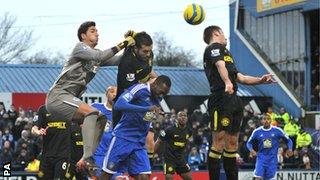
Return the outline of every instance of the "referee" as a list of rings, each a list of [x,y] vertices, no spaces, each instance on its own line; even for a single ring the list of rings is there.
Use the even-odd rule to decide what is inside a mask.
[[[208,112],[211,118],[212,132],[212,143],[208,159],[208,163],[209,175],[211,180],[219,180],[220,174],[220,160],[222,157],[223,164],[227,179],[230,180],[238,179],[238,168],[236,164],[236,157],[238,146],[238,139],[243,113],[243,108],[241,99],[237,95],[237,82],[248,85],[252,85],[275,82],[272,78],[272,74],[267,74],[260,77],[254,77],[241,74],[237,69],[234,63],[234,59],[228,49],[226,48],[227,42],[223,32],[219,26],[209,26],[204,31],[203,39],[208,46],[205,49],[203,58],[204,68],[211,90],[211,94],[208,101]]]
[[[187,115],[185,111],[179,111],[177,115],[178,122],[173,126],[161,131],[158,139],[155,144],[155,151],[158,151],[162,143],[165,142],[164,163],[164,172],[166,180],[173,180],[173,175],[176,171],[184,180],[191,180],[192,178],[190,171],[190,168],[185,159],[186,154],[186,150],[189,139],[192,135],[192,131],[186,126],[187,120]]]
[[[69,166],[70,150],[70,133],[70,124],[66,121],[61,120],[50,114],[46,109],[45,105],[42,105],[38,111],[38,120],[34,124],[32,128],[32,134],[43,137],[43,144],[42,153],[40,161],[40,167],[38,175],[39,179],[47,180],[48,179],[65,179],[69,178],[68,170]]]

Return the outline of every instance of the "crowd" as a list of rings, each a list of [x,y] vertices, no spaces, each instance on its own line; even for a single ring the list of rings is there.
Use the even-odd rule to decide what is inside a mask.
[[[294,144],[294,156],[288,157],[285,155],[288,148],[286,142],[282,142],[278,154],[279,169],[288,168],[297,168],[304,169],[319,168],[319,154],[320,156],[319,145],[315,141],[316,138],[320,139],[320,133],[316,132],[314,141],[312,139],[311,134],[306,131],[299,123],[298,119],[292,119],[289,114],[285,110],[285,108],[281,108],[279,114],[274,113],[272,107],[269,107],[266,113],[272,117],[272,125],[277,126],[283,129],[286,135],[288,135]],[[186,158],[192,170],[202,170],[206,169],[208,151],[210,147],[209,145],[211,140],[210,126],[210,122],[207,114],[202,114],[199,109],[195,109],[192,113],[189,113],[188,127],[192,130],[193,134],[187,151]],[[245,106],[243,123],[242,124],[239,139],[239,147],[237,161],[240,168],[247,169],[253,169],[256,159],[249,156],[249,152],[246,146],[247,141],[254,129],[260,126],[261,114],[255,114],[249,106]],[[160,130],[170,126],[174,124],[176,120],[175,110],[173,109],[170,114],[166,114],[159,122],[154,123],[155,134],[158,135]],[[161,169],[162,159],[161,151],[159,154],[155,154],[155,162],[154,169]]]
[[[41,150],[42,138],[31,135],[31,130],[36,112],[31,109],[25,110],[20,107],[16,110],[14,104],[7,110],[2,102],[0,104],[0,163],[11,162],[14,170],[27,171],[33,171],[33,167],[39,163],[38,161]],[[279,168],[300,168],[304,169],[319,168],[319,163],[314,156],[320,154],[320,147],[311,136],[299,123],[299,121],[292,119],[285,109],[281,108],[278,115],[273,112],[272,107],[268,107],[268,112],[272,118],[272,125],[281,127],[287,135],[291,138],[294,143],[294,156],[286,158],[285,153],[287,149],[285,141],[279,149],[278,156]],[[210,130],[210,121],[207,114],[203,114],[200,109],[196,109],[192,112],[188,112],[188,110],[184,109],[188,114],[188,126],[192,131],[192,136],[186,152],[186,158],[190,166],[193,171],[202,170],[206,169],[208,152],[210,148],[211,135]],[[250,107],[246,106],[244,112],[244,117],[240,133],[239,142],[239,147],[237,161],[240,168],[254,168],[255,159],[249,156],[249,152],[246,147],[246,143],[251,134],[256,127],[260,126],[260,115],[254,113]],[[155,133],[155,140],[159,137],[160,130],[170,127],[176,123],[176,112],[173,108],[170,113],[166,113],[154,122],[153,126]],[[163,151],[159,150],[154,156],[154,170],[161,170],[163,162]],[[318,131],[317,136],[320,135]]]
[[[36,114],[32,109],[25,110],[20,107],[17,111],[14,105],[10,105],[10,109],[6,110],[3,103],[0,103],[0,159],[1,164],[5,162],[12,162],[13,168],[15,170],[22,170],[33,171],[34,164],[39,164],[37,157],[41,151],[41,138],[32,136],[31,134],[31,130],[33,123],[33,119]]]

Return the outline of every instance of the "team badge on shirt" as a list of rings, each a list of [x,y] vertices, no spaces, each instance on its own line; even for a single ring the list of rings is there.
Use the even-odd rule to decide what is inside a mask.
[[[220,54],[220,50],[218,49],[215,49],[211,50],[211,56],[214,57],[221,55]]]
[[[272,143],[271,139],[264,139],[263,142],[263,147],[266,148],[271,148],[272,147]]]
[[[166,134],[164,130],[161,130],[160,132],[160,136],[165,137]]]
[[[135,74],[131,73],[126,75],[126,80],[129,81],[130,81],[130,82],[135,80]]]
[[[225,117],[223,118],[222,118],[221,122],[222,126],[226,126],[224,127],[229,126],[230,122],[229,118]]]

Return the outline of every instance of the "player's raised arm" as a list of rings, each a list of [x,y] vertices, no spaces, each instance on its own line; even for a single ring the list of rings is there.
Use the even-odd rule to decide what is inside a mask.
[[[99,38],[98,30],[97,30],[95,22],[89,21],[82,24],[81,25],[78,30],[78,38],[80,42],[75,46],[71,55],[73,58],[80,59],[86,61],[98,61],[99,64],[106,64],[106,62],[118,52],[124,48],[128,46],[134,45],[135,43],[134,39],[130,36],[125,37],[125,40],[121,42],[117,45],[109,49],[102,51],[95,49],[95,47],[98,43]]]
[[[73,51],[73,56],[76,58],[78,58],[86,60],[92,60],[100,62],[102,65],[106,64],[108,60],[112,57],[118,52],[124,48],[124,47],[133,45],[134,44],[134,40],[133,38],[129,36],[124,41],[113,47],[109,49],[103,50],[103,51],[90,48],[86,44],[80,43],[77,44]]]
[[[143,92],[138,92],[144,90],[138,90],[137,92],[127,91],[124,92],[118,99],[114,105],[114,109],[116,110],[123,111],[130,111],[145,112],[150,111],[156,108],[152,106],[141,106],[130,103],[133,99],[143,95]]]
[[[242,84],[252,85],[259,84],[263,84],[276,83],[276,81],[271,77],[274,76],[270,74],[266,74],[260,77],[255,77],[247,75],[244,75],[240,73],[237,73],[237,81]]]

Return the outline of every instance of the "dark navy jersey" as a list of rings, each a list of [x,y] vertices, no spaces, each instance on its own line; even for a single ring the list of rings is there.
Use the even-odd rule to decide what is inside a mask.
[[[45,157],[61,157],[68,158],[70,154],[70,123],[65,121],[65,120],[58,119],[47,111],[45,105],[44,105],[39,108],[38,113],[38,118],[36,122],[35,123],[36,126],[40,128],[47,128],[47,133],[43,137],[43,144],[42,155]]]
[[[118,66],[117,83],[117,95],[116,100],[124,91],[124,90],[137,83],[145,83],[150,78],[150,74],[152,70],[152,58],[148,61],[139,60],[133,52],[132,48],[127,48],[129,49],[126,49],[121,58]]]
[[[75,122],[71,122],[71,159],[72,163],[77,163],[81,158],[83,154],[83,142],[81,128],[79,124]]]
[[[184,159],[186,155],[186,150],[189,139],[192,135],[192,131],[188,128],[187,127],[183,128],[180,127],[179,128],[177,124],[171,127],[170,127],[165,130],[161,130],[159,138],[163,141],[165,142],[165,151],[164,156],[165,154],[165,160],[173,161],[178,160]]]
[[[114,106],[115,110],[121,110],[123,114],[118,124],[114,128],[113,132],[114,136],[123,138],[129,141],[138,142],[145,144],[146,136],[149,130],[151,122],[150,119],[153,113],[148,112],[151,106],[155,105],[159,105],[159,100],[154,98],[151,94],[150,84],[143,84],[138,83],[128,88],[119,98],[116,102]]]
[[[206,75],[207,78],[209,82],[211,90],[211,92],[224,92],[225,88],[225,84],[220,75],[215,63],[221,60],[225,62],[226,68],[228,72],[229,78],[231,81],[233,85],[235,93],[236,93],[237,89],[237,82],[236,84],[237,75],[238,71],[234,63],[233,57],[232,56],[228,49],[223,45],[218,43],[214,43],[206,47],[203,58],[204,68]]]

